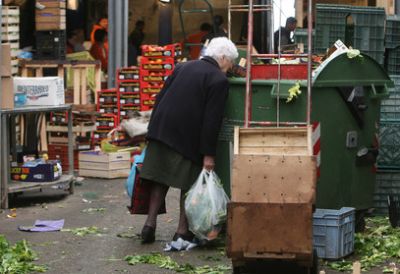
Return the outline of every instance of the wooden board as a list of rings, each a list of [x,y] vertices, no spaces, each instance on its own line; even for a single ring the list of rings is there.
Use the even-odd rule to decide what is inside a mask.
[[[261,203],[309,203],[311,204],[315,202],[316,183],[316,160],[314,156],[279,156],[257,155],[235,155],[233,161],[233,166],[231,180],[231,201],[236,202]]]
[[[131,167],[131,163],[128,159],[124,161],[119,161],[103,163],[95,162],[83,161],[79,161],[79,169],[83,169],[100,170],[111,170],[126,169],[130,169]]]
[[[38,9],[35,11],[36,17],[49,17],[53,18],[59,16],[61,17],[66,15],[66,11],[65,9],[55,8],[46,8],[42,10],[38,10]]]
[[[80,167],[79,172],[79,176],[89,177],[102,178],[110,179],[119,178],[124,178],[128,177],[130,172],[130,168],[128,169],[108,170],[100,170],[82,169]]]
[[[312,261],[312,204],[275,204],[253,203],[230,203],[228,207],[227,234],[227,253],[228,257],[236,259],[245,258],[275,258],[290,259],[307,258]]]
[[[243,128],[235,127],[234,140],[234,154],[249,155],[312,155],[312,149],[310,135],[311,127],[292,127],[270,128],[265,127],[261,128]]]
[[[115,162],[126,161],[130,161],[130,152],[124,152],[104,153],[97,153],[93,151],[84,151],[79,153],[79,157],[80,161],[94,162],[99,163],[106,163]]]

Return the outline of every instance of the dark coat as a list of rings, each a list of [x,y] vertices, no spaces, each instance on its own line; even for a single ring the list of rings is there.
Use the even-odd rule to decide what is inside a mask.
[[[202,165],[203,155],[215,156],[216,152],[217,141],[229,88],[228,80],[225,74],[221,71],[217,62],[208,56],[200,60],[191,61],[177,65],[173,73],[167,80],[163,88],[157,97],[156,102],[149,125],[147,138],[160,141],[194,162]]]

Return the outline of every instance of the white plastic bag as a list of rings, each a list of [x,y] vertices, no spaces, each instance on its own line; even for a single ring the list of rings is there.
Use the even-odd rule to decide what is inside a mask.
[[[221,228],[221,224],[226,220],[227,210],[227,205],[229,199],[225,192],[217,175],[214,171],[209,171],[203,169],[200,175],[187,194],[185,201],[185,210],[189,225],[189,229],[200,239],[212,240],[216,238]]]

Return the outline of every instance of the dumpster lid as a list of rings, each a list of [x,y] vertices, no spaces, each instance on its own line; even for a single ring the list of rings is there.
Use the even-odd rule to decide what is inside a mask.
[[[386,85],[390,87],[394,86],[393,82],[380,64],[368,55],[361,53],[362,57],[349,58],[346,51],[333,58],[326,63],[322,65],[323,67],[314,71],[313,80],[313,86],[318,87],[359,86],[365,86],[369,85],[382,86]]]

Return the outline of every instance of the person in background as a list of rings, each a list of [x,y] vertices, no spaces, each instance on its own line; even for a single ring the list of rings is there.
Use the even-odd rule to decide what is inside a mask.
[[[83,44],[85,40],[84,34],[84,30],[79,28],[80,29],[69,30],[67,33],[67,54],[78,52],[85,51]]]
[[[219,37],[226,37],[228,36],[226,31],[223,27],[224,20],[222,16],[220,15],[215,15],[213,18],[213,27],[209,33],[204,36],[203,35],[202,41],[204,44],[207,40],[210,41],[214,38]]]
[[[284,46],[293,45],[294,41],[292,37],[292,34],[295,30],[297,26],[297,21],[294,17],[291,17],[287,18],[285,27],[281,27],[280,29],[281,33],[281,51],[286,47]],[[276,53],[278,53],[279,49],[279,30],[277,30],[274,34],[274,48]]]
[[[144,28],[146,23],[142,20],[138,20],[135,24],[135,28],[134,29],[129,36],[128,41],[128,65],[131,66],[137,66],[137,59],[139,55],[140,57],[142,53],[141,46],[145,37]]]
[[[224,109],[228,94],[229,84],[226,73],[232,66],[239,53],[234,44],[224,36],[212,40],[208,46],[203,59],[189,61],[185,63],[179,63],[175,68],[172,75],[168,77],[163,88],[157,96],[156,101],[149,124],[147,137],[148,143],[140,177],[144,184],[151,184],[150,202],[148,216],[143,227],[141,234],[142,243],[151,243],[155,241],[155,234],[157,215],[166,197],[169,187],[181,188],[180,214],[178,226],[173,239],[175,241],[180,238],[191,242],[194,236],[189,230],[184,205],[185,194],[196,180],[203,168],[209,170],[214,170],[217,141],[222,121]]]
[[[191,60],[195,60],[199,58],[201,49],[203,47],[200,45],[202,42],[202,38],[206,35],[212,30],[212,26],[208,23],[202,23],[200,27],[200,31],[197,32],[188,36],[184,43],[191,44],[200,44],[198,45],[188,45],[189,51],[189,53]]]
[[[108,19],[106,18],[102,18],[100,19],[99,19],[98,23],[93,25],[92,32],[91,30],[90,40],[92,44],[92,46],[95,42],[95,32],[100,29],[105,30],[107,33],[108,31]],[[105,47],[107,48],[108,51],[108,39],[105,43]]]
[[[98,29],[94,34],[95,42],[92,46],[90,50],[90,53],[94,59],[102,61],[101,62],[102,71],[107,72],[108,62],[108,50],[105,46],[105,42],[107,41],[107,33],[106,31],[102,29]]]

